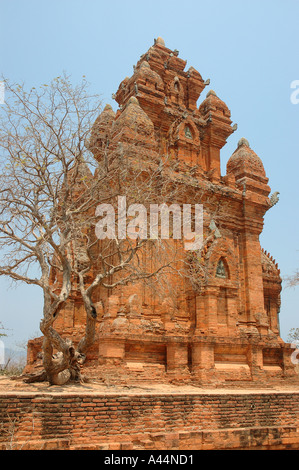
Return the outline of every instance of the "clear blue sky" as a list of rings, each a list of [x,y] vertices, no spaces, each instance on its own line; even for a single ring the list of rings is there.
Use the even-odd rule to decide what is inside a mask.
[[[170,49],[179,49],[181,57],[200,72],[204,79],[211,78],[210,87],[205,90],[202,99],[210,88],[214,89],[219,97],[226,102],[231,111],[233,122],[238,122],[238,128],[222,151],[222,171],[224,175],[227,160],[235,149],[239,139],[244,136],[263,161],[272,191],[280,190],[280,202],[265,216],[265,228],[261,238],[261,245],[273,255],[279,264],[282,276],[292,274],[299,265],[298,214],[299,182],[299,106],[291,103],[291,82],[299,79],[299,40],[299,0],[187,0],[115,1],[87,0],[0,0],[0,74],[14,81],[27,83],[28,87],[39,86],[66,71],[76,83],[84,74],[92,85],[92,90],[102,95],[104,103],[115,105],[111,97],[124,77],[133,75],[133,66],[158,36],[162,36]],[[1,301],[0,318],[11,333],[8,343],[26,340],[38,331],[42,310],[41,296],[38,290],[25,286],[7,292],[8,283],[0,280]],[[299,289],[282,289],[281,334],[285,340],[290,327],[299,327],[298,304]]]

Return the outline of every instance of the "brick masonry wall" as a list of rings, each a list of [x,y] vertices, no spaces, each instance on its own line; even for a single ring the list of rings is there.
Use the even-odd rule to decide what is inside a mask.
[[[185,449],[299,449],[299,393],[258,393],[227,393],[175,395],[106,395],[94,394],[66,395],[11,394],[1,394],[0,399],[0,448],[5,449],[141,449],[170,450]]]

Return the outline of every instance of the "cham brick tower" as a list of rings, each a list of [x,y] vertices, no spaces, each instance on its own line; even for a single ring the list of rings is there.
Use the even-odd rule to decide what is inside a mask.
[[[95,123],[96,158],[100,163],[105,152],[113,152],[122,143],[124,154],[129,146],[136,145],[136,157],[138,160],[138,148],[142,148],[151,164],[157,164],[166,154],[169,161],[169,173],[171,177],[185,179],[185,203],[192,203],[199,193],[204,209],[204,243],[202,249],[192,254],[186,252],[193,267],[192,279],[170,278],[172,288],[162,301],[150,295],[141,283],[97,293],[98,309],[101,313],[97,326],[97,339],[89,354],[87,363],[98,377],[108,377],[110,381],[153,380],[218,384],[225,381],[262,383],[296,376],[290,360],[291,346],[282,341],[279,334],[279,320],[281,279],[277,264],[269,254],[261,248],[259,238],[263,228],[264,215],[274,205],[263,163],[244,138],[240,139],[234,152],[227,162],[226,175],[222,176],[220,168],[220,151],[237,127],[232,125],[230,109],[211,89],[198,107],[199,97],[208,83],[192,66],[185,71],[186,61],[178,57],[178,51],[168,49],[159,37],[138,62],[131,77],[126,77],[121,83],[114,97],[119,106],[116,114],[108,104]],[[84,309],[75,295],[54,324],[58,330],[75,338],[84,326]],[[40,346],[39,340],[29,342],[28,363],[33,364]]]

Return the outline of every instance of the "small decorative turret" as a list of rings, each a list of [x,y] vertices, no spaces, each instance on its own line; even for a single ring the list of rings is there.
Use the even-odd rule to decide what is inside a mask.
[[[152,154],[148,151],[156,150],[157,144],[154,133],[154,126],[150,118],[141,107],[137,98],[131,95],[126,105],[115,120],[112,127],[111,134],[111,147],[116,149],[120,142],[130,145],[128,149],[129,154],[147,149],[147,155],[149,158]]]
[[[210,90],[207,94],[205,99],[199,107],[199,114],[205,122],[203,137],[203,147],[207,149],[207,169],[211,174],[212,180],[216,182],[220,179],[220,150],[226,143],[228,137],[235,131],[232,127],[231,114],[229,109],[225,103],[217,96],[214,90]]]
[[[93,152],[94,155],[97,160],[101,159],[106,148],[108,147],[109,143],[110,134],[113,122],[115,118],[115,114],[113,110],[111,105],[107,104],[102,113],[98,117],[95,122],[91,131],[91,136],[89,140],[88,145],[89,150]]]
[[[267,183],[266,175],[263,164],[261,160],[258,156],[250,147],[248,140],[244,138],[241,138],[238,143],[237,148],[230,158],[227,163],[227,173],[233,173],[237,181],[246,176],[246,177],[258,179],[263,182]]]
[[[234,176],[237,187],[242,188],[243,196],[250,193],[256,202],[263,205],[269,209],[269,198],[270,188],[268,185],[268,181],[262,161],[259,157],[250,147],[248,140],[244,138],[240,138],[237,148],[230,158],[227,163],[227,177]]]

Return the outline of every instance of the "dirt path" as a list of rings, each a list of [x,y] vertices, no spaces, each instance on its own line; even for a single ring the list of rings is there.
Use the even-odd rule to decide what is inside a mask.
[[[105,394],[109,395],[122,394],[128,395],[163,394],[221,394],[276,393],[295,393],[299,393],[299,388],[293,385],[279,385],[267,388],[244,388],[235,386],[231,386],[215,388],[210,388],[188,385],[154,384],[120,386],[114,385],[106,385],[100,382],[93,381],[92,383],[80,384],[70,384],[62,386],[50,386],[46,383],[25,384],[23,381],[13,380],[5,376],[0,377],[0,395],[31,394],[47,394],[51,395],[56,394],[62,395],[63,394]]]

